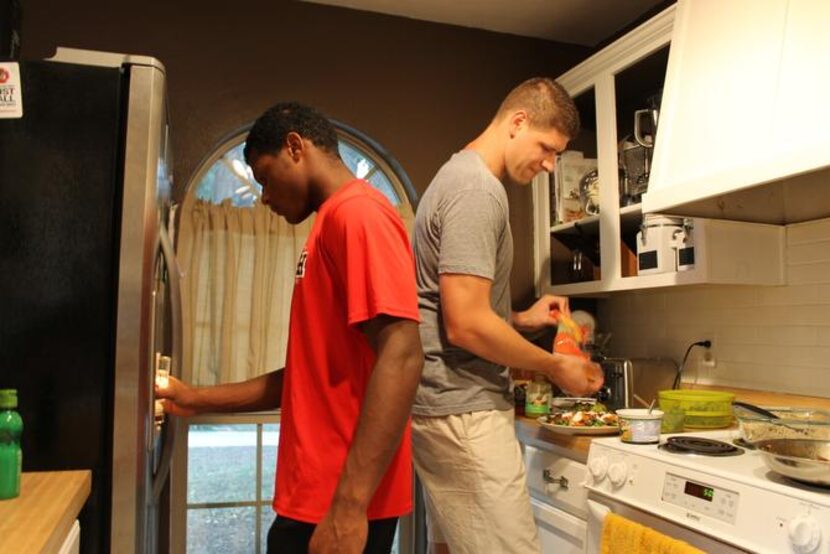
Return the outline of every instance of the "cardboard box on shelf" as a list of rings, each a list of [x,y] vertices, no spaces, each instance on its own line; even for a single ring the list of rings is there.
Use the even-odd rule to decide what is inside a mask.
[[[579,220],[586,216],[584,202],[580,190],[580,182],[585,175],[597,168],[597,160],[593,158],[584,158],[582,152],[576,151],[567,151],[560,154],[553,176],[551,221],[553,225]]]

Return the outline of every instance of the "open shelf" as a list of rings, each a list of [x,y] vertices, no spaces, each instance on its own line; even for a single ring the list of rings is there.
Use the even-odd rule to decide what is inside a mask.
[[[703,284],[705,280],[699,271],[686,271],[618,278],[613,280],[586,282],[552,286],[550,290],[552,294],[567,296],[583,296],[600,297],[615,292],[630,290],[666,287],[680,285]]]
[[[583,234],[592,236],[596,236],[599,231],[599,215],[592,215],[578,220],[556,225],[550,228],[550,232],[556,234],[570,234],[574,235]]]
[[[635,120],[645,144],[660,141],[655,135],[654,120],[660,107],[674,19],[674,5],[670,7],[557,79],[573,97],[588,124],[587,130],[571,148],[584,156],[559,160],[557,175],[539,174],[532,189],[534,208],[534,259],[537,294],[604,297],[620,291],[678,286],[729,285],[780,285],[785,283],[785,239],[783,227],[733,222],[716,219],[692,218],[694,265],[687,270],[637,276],[637,236],[643,221],[642,204],[620,205],[638,197],[638,190],[626,190],[626,183],[640,183],[650,170],[644,161],[641,168],[633,158],[622,161],[624,171],[620,171],[620,148],[627,152],[625,141],[632,142]],[[601,214],[555,226],[551,222],[567,218],[561,214],[576,215],[576,210],[562,202],[557,212],[556,200],[563,198],[574,200],[574,184],[580,159],[595,159],[599,190],[592,198],[597,200]],[[671,256],[662,246],[664,256]]]
[[[584,234],[594,236],[598,234],[600,215],[592,215],[578,220],[552,226],[549,231],[554,234]],[[642,218],[641,204],[635,204],[620,208],[620,216],[623,230],[627,230],[639,228]]]

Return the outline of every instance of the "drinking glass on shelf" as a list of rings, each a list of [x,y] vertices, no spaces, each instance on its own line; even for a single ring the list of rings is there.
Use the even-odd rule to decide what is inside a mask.
[[[167,356],[158,356],[155,380],[156,385],[160,388],[167,388],[169,385],[170,368],[171,358]]]

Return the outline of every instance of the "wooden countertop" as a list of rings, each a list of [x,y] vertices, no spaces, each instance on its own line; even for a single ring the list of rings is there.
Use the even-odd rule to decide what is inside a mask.
[[[516,415],[516,429],[518,440],[525,444],[529,444],[557,452],[564,456],[582,462],[586,461],[593,436],[579,435],[566,435],[553,432],[543,427],[534,419]],[[684,384],[684,388],[730,392],[736,395],[736,400],[763,406],[778,406],[809,407],[830,410],[830,398],[796,395],[756,390],[699,385],[695,386]]]
[[[36,554],[57,553],[84,505],[91,489],[91,471],[87,470],[72,471],[42,472],[23,472],[20,497],[9,500],[0,500],[0,552],[16,552]]]

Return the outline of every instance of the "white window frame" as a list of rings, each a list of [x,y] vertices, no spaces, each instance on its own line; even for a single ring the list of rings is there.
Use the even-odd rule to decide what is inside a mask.
[[[171,488],[171,531],[173,538],[181,541],[180,545],[174,542],[173,552],[185,552],[187,540],[187,510],[196,509],[256,507],[256,531],[255,554],[265,554],[260,550],[261,522],[262,509],[271,510],[271,503],[262,498],[262,481],[263,477],[262,456],[263,449],[262,428],[266,424],[280,424],[280,410],[264,412],[224,414],[206,414],[188,418],[183,422],[184,434],[179,436],[184,438],[175,445],[171,474],[174,484],[184,484]],[[188,503],[187,498],[188,470],[188,444],[187,438],[191,425],[211,425],[214,424],[243,425],[257,424],[256,475],[255,500],[216,502]]]

